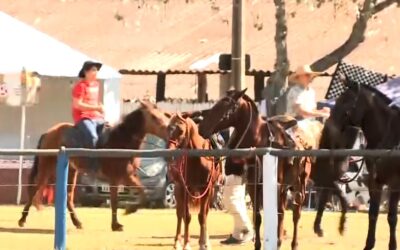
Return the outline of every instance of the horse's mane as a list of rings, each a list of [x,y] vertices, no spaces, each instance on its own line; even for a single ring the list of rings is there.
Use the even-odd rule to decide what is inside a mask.
[[[125,131],[129,130],[129,132],[136,133],[140,132],[142,130],[144,123],[144,118],[141,107],[129,113],[123,117],[120,123],[119,123],[115,126],[111,128],[111,132],[116,133],[120,132],[121,131]]]
[[[250,103],[254,112],[258,115],[259,113],[258,108],[256,104],[253,100],[253,99],[248,96],[249,95],[244,94],[242,97],[244,100]]]

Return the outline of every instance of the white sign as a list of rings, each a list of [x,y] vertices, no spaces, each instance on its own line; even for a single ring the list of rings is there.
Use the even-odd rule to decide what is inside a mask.
[[[29,72],[25,72],[24,69],[21,73],[9,74],[0,75],[0,104],[5,104],[11,106],[19,106],[24,105],[29,106],[38,103],[39,99],[38,97],[38,93],[40,89],[41,83],[40,79],[37,74]]]

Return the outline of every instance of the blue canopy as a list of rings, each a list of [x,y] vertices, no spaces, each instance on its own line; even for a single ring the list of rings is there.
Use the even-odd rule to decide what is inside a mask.
[[[382,84],[380,84],[375,87],[377,89],[384,94],[394,102],[392,104],[397,106],[400,107],[400,76],[399,78],[395,78],[388,81]],[[335,99],[327,99],[329,100],[320,101],[317,105],[319,109],[324,107],[328,107],[332,108],[335,104]]]

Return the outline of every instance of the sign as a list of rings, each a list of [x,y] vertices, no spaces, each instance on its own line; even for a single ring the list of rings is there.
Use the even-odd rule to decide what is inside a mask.
[[[35,72],[30,72],[23,69],[21,73],[9,74],[0,74],[0,104],[3,104],[11,106],[20,106],[24,105],[29,106],[39,103],[39,93],[41,85],[41,81],[38,74]]]

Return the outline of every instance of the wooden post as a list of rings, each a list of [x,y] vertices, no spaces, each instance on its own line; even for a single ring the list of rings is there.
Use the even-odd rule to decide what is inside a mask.
[[[156,95],[156,102],[160,102],[165,100],[167,98],[165,98],[166,80],[166,74],[162,72],[161,72],[157,74]]]
[[[199,73],[197,74],[198,86],[198,102],[206,102],[208,101],[207,88],[207,75],[204,73]]]
[[[244,29],[245,25],[242,24],[245,22],[245,1],[241,0],[233,0],[232,13],[232,41],[231,56],[232,84],[236,90],[242,90],[246,87],[245,78],[245,54],[244,47],[245,35]]]
[[[256,73],[254,76],[254,93],[255,101],[258,102],[262,100],[263,98],[264,83],[265,77],[263,73]]]

